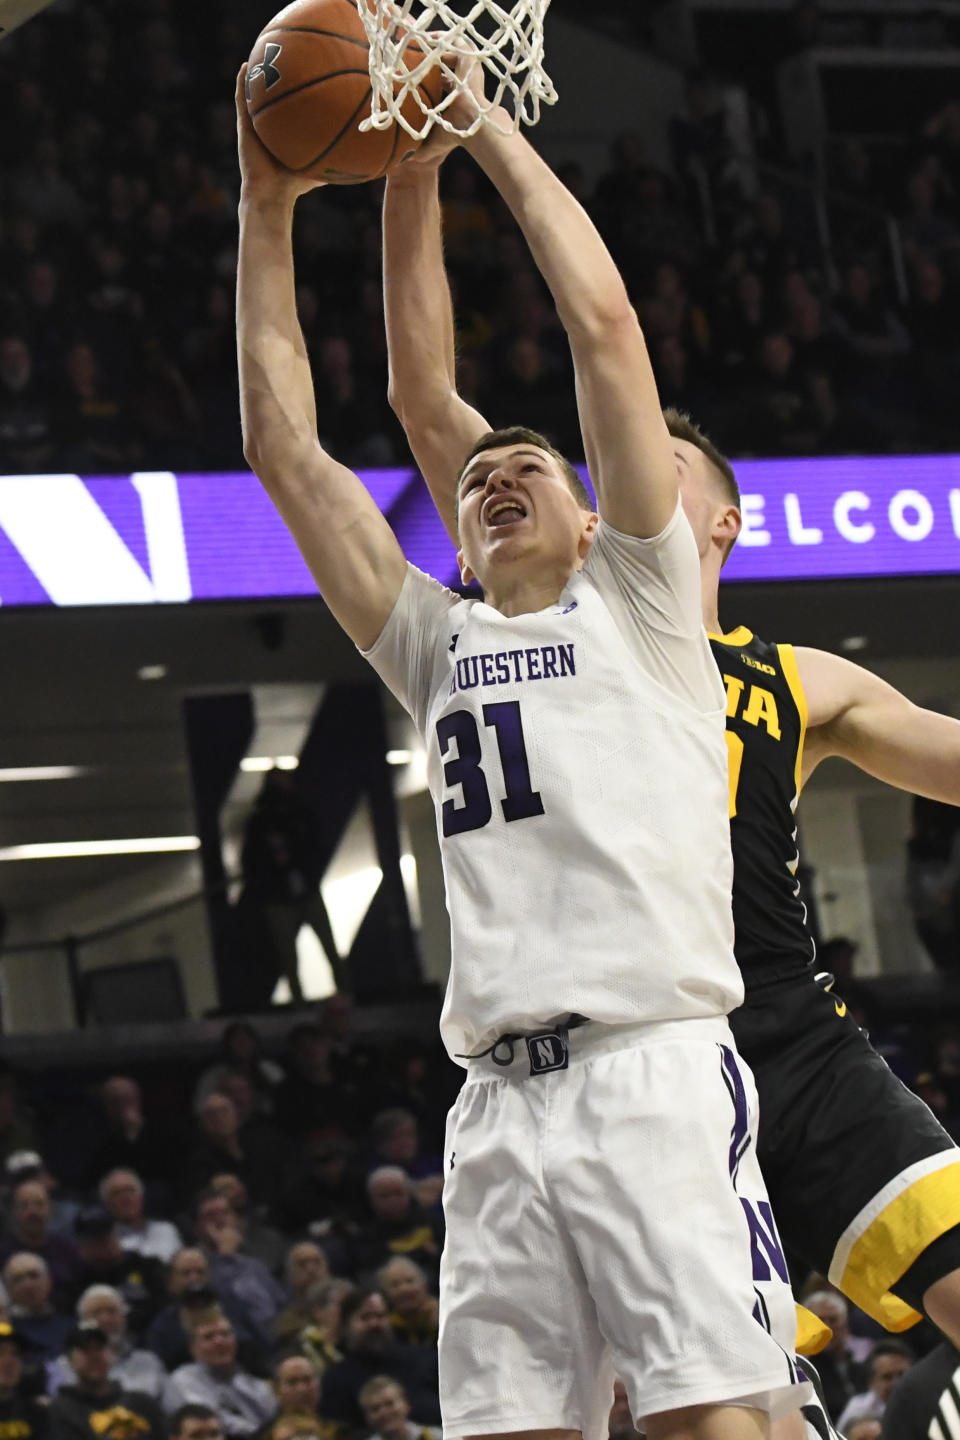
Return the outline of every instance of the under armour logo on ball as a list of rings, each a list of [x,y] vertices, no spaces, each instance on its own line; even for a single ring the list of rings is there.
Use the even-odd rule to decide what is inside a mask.
[[[274,65],[282,50],[282,46],[273,42],[268,42],[265,46],[263,61],[255,64],[248,69],[246,79],[246,95],[249,100],[251,81],[263,77],[265,84],[265,89],[268,90],[281,79],[279,69]]]

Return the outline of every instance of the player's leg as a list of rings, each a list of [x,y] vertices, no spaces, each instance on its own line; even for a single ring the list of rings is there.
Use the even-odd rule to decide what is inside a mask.
[[[930,1299],[932,1319],[960,1341],[960,1151],[924,1104],[900,1083],[863,1036],[840,1002],[809,978],[789,985],[767,988],[730,1018],[739,1046],[754,1071],[761,1104],[760,1163],[786,1248],[829,1277],[848,1297],[887,1328],[899,1332],[915,1324]]]
[[[647,1440],[766,1440],[771,1434],[769,1415],[757,1410],[730,1406],[698,1406],[647,1417],[645,1423]]]
[[[612,1363],[575,1253],[558,1223],[542,1179],[542,1138],[548,1081],[564,1085],[568,1076],[531,1076],[525,1050],[522,1059],[494,1076],[492,1063],[475,1060],[447,1122],[444,1203],[447,1231],[440,1272],[441,1320],[439,1340],[440,1402],[445,1437],[531,1436],[568,1440],[580,1433],[588,1440],[601,1440],[615,1380]]]
[[[807,1440],[807,1432],[804,1417],[801,1410],[797,1409],[789,1415],[780,1418],[771,1426],[770,1435],[770,1440]]]
[[[639,1429],[651,1420],[658,1435],[714,1435],[767,1435],[770,1417],[789,1412],[810,1399],[810,1386],[798,1373],[791,1353],[776,1341],[754,1283],[754,1233],[759,1224],[770,1246],[777,1243],[768,1211],[754,1217],[749,1198],[738,1193],[737,1174],[752,1146],[757,1114],[752,1079],[738,1064],[724,1023],[692,1021],[647,1029],[642,1039],[625,1046],[622,1036],[598,1034],[591,1026],[571,1036],[571,1107],[555,1114],[545,1169],[563,1224],[580,1260],[618,1373],[622,1375]],[[792,1296],[784,1280],[783,1313],[793,1316]]]

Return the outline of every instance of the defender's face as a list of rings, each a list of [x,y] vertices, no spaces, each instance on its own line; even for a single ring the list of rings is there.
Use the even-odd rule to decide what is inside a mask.
[[[530,557],[555,562],[569,560],[571,571],[585,554],[593,528],[590,515],[578,507],[559,464],[550,454],[533,445],[505,446],[480,453],[470,462],[459,483],[460,566],[465,582],[477,577],[481,585],[502,566]]]
[[[710,553],[713,541],[724,516],[731,508],[730,502],[721,493],[711,463],[698,447],[683,439],[673,439],[681,504],[693,532],[701,561]]]

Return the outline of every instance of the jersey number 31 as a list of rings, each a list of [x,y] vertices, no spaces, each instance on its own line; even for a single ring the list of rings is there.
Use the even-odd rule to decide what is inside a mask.
[[[492,805],[487,777],[482,767],[483,758],[480,734],[476,719],[470,711],[460,710],[441,717],[436,726],[441,757],[445,760],[443,771],[446,788],[461,787],[462,804],[458,806],[452,799],[444,801],[442,808],[443,836],[448,837],[484,827],[492,818]],[[518,701],[484,704],[482,711],[484,725],[495,731],[505,793],[500,805],[506,822],[544,814],[544,808],[540,794],[532,786]],[[447,759],[454,741],[457,753]]]

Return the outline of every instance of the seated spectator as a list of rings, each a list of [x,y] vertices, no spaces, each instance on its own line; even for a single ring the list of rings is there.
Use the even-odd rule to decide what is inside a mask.
[[[564,453],[575,453],[578,445],[569,399],[569,376],[566,369],[534,336],[509,336],[496,372],[496,381],[486,399],[492,423],[505,426],[509,416],[522,412],[539,432],[549,436]]]
[[[208,1187],[212,1193],[226,1199],[243,1235],[242,1252],[260,1261],[272,1272],[279,1275],[288,1246],[287,1240],[279,1230],[258,1217],[250,1204],[247,1188],[242,1180],[235,1174],[225,1172],[213,1176]]]
[[[306,1299],[319,1283],[329,1279],[329,1267],[326,1255],[314,1241],[304,1240],[296,1243],[289,1248],[285,1258],[283,1276],[290,1304],[274,1318],[273,1335],[278,1340],[284,1340],[294,1335],[310,1323],[310,1316],[306,1308]]]
[[[130,1169],[141,1178],[151,1193],[169,1188],[169,1176],[178,1172],[181,1157],[171,1137],[156,1122],[145,1115],[140,1086],[131,1077],[117,1075],[110,1078],[101,1087],[100,1096],[104,1126],[103,1138],[91,1155],[89,1178],[90,1184],[97,1184],[106,1172],[120,1168]]]
[[[81,1266],[77,1246],[67,1237],[53,1233],[51,1229],[51,1202],[46,1186],[38,1179],[21,1180],[14,1188],[9,1212],[9,1233],[0,1240],[0,1264],[17,1252],[27,1251],[42,1258],[49,1269],[55,1289],[67,1292],[77,1281]]]
[[[390,1308],[390,1320],[397,1338],[407,1344],[436,1346],[439,1328],[439,1300],[428,1292],[426,1273],[413,1261],[406,1257],[397,1256],[382,1267],[376,1278]]]
[[[63,363],[63,385],[59,408],[58,429],[64,444],[63,463],[78,471],[125,470],[136,462],[137,450],[133,436],[133,420],[118,387],[108,375],[94,346],[84,341],[77,341],[67,351]]]
[[[387,1375],[378,1375],[366,1382],[359,1391],[358,1399],[371,1440],[435,1440],[440,1440],[440,1432],[410,1419],[410,1404],[403,1386]]]
[[[52,1279],[48,1266],[38,1255],[28,1252],[19,1252],[9,1259],[3,1270],[3,1281],[9,1300],[9,1312],[11,1323],[24,1349],[30,1356],[46,1360],[60,1354],[67,1336],[75,1327],[72,1319],[56,1312],[51,1301]]]
[[[351,1281],[334,1279],[314,1285],[306,1296],[305,1305],[309,1318],[307,1325],[300,1331],[297,1340],[300,1352],[308,1358],[318,1374],[323,1374],[325,1370],[342,1358],[339,1346],[342,1327],[342,1307],[346,1299],[356,1288]]]
[[[260,1035],[248,1021],[236,1020],[227,1025],[222,1034],[220,1057],[203,1071],[197,1083],[193,1105],[197,1112],[207,1096],[221,1089],[221,1083],[226,1074],[242,1071],[248,1076],[256,1096],[255,1112],[259,1114],[271,1114],[273,1106],[273,1092],[285,1075],[279,1064],[263,1055]]]
[[[901,1342],[892,1339],[878,1342],[874,1347],[868,1363],[867,1387],[864,1391],[851,1397],[837,1421],[837,1425],[842,1434],[848,1435],[849,1428],[854,1422],[862,1420],[882,1420],[888,1398],[894,1386],[912,1365],[914,1357],[909,1347]]]
[[[66,1355],[73,1373],[73,1383],[62,1385],[49,1408],[50,1440],[165,1440],[166,1427],[159,1405],[151,1396],[126,1389],[109,1377],[113,1356],[106,1333],[100,1327],[87,1325],[75,1327],[66,1341]]]
[[[163,1304],[164,1292],[163,1268],[158,1260],[122,1248],[113,1217],[100,1204],[84,1207],[79,1213],[74,1224],[74,1233],[81,1263],[75,1290],[75,1296],[95,1284],[108,1285],[118,1290],[128,1308],[130,1329],[135,1336],[140,1336]]]
[[[281,1285],[261,1261],[243,1253],[244,1231],[242,1223],[224,1196],[206,1190],[199,1196],[196,1204],[194,1224],[196,1239],[208,1259],[214,1288],[239,1300],[257,1329],[269,1335],[275,1316],[285,1307],[286,1296]]]
[[[76,1215],[80,1207],[79,1203],[73,1200],[57,1196],[58,1182],[51,1173],[39,1152],[32,1150],[16,1150],[8,1156],[3,1169],[3,1180],[11,1192],[21,1180],[37,1180],[46,1188],[51,1204],[50,1229],[52,1233],[70,1235]],[[9,1202],[9,1196],[5,1196],[5,1210]],[[0,1091],[0,1107],[2,1107],[2,1091]]]
[[[346,1427],[337,1422],[326,1419],[322,1413],[320,1377],[304,1356],[293,1355],[280,1358],[274,1365],[273,1381],[278,1407],[278,1416],[262,1435],[260,1440],[293,1440],[300,1435],[312,1435],[321,1440],[335,1440],[350,1433]]]
[[[280,1224],[288,1231],[307,1231],[317,1239],[335,1238],[341,1234],[351,1217],[363,1213],[366,1198],[363,1178],[350,1163],[350,1148],[346,1141],[335,1137],[326,1137],[307,1142],[303,1161],[283,1188],[277,1208]]]
[[[321,1030],[327,1041],[330,1065],[335,1076],[341,1083],[354,1084],[363,1089],[369,1081],[371,1068],[377,1056],[368,1046],[358,1043],[352,1034],[353,1018],[353,1001],[348,993],[341,990],[326,997],[321,1003],[319,1009],[319,1021]]]
[[[443,1221],[437,1212],[426,1212],[415,1197],[412,1183],[404,1170],[396,1166],[383,1166],[371,1172],[367,1181],[368,1202],[373,1217],[353,1242],[354,1268],[358,1273],[375,1271],[396,1253],[416,1259],[431,1275],[436,1273],[443,1241]]]
[[[357,1398],[361,1387],[376,1376],[386,1375],[400,1383],[408,1396],[412,1412],[422,1421],[432,1423],[440,1421],[436,1352],[424,1347],[401,1346],[395,1338],[386,1302],[378,1290],[367,1289],[354,1292],[343,1304],[343,1358],[328,1369],[323,1376],[324,1411],[331,1418],[356,1426],[363,1424],[364,1417]]]
[[[160,1399],[166,1379],[166,1370],[158,1356],[146,1349],[135,1348],[127,1332],[127,1307],[118,1290],[106,1285],[93,1285],[82,1294],[77,1304],[77,1323],[82,1328],[97,1327],[107,1335],[112,1357],[109,1378],[126,1390],[132,1390]],[[49,1389],[53,1394],[61,1385],[73,1383],[73,1371],[66,1355],[60,1355],[49,1371]]]
[[[819,447],[823,433],[834,418],[823,386],[814,386],[809,376],[802,373],[797,362],[795,348],[787,335],[781,332],[771,332],[763,338],[756,356],[757,375],[750,397],[750,438],[759,453],[772,456],[815,453]]]
[[[326,1136],[331,1134],[348,1135],[354,1132],[356,1119],[356,1096],[351,1084],[338,1082],[333,1069],[330,1041],[317,1025],[307,1023],[296,1026],[289,1037],[289,1060],[287,1077],[276,1093],[275,1114],[278,1125],[289,1134],[297,1137]]]
[[[10,473],[44,471],[54,458],[54,417],[47,386],[37,374],[32,353],[25,339],[18,333],[0,337],[0,468]],[[34,1141],[17,1137],[11,1148],[31,1147]]]
[[[381,1112],[373,1121],[370,1132],[377,1165],[400,1166],[414,1183],[415,1193],[420,1203],[428,1207],[438,1202],[443,1188],[442,1160],[439,1155],[424,1154],[421,1148],[418,1121],[411,1112],[400,1108],[393,1108]]]
[[[909,336],[900,318],[876,286],[868,265],[858,262],[847,267],[841,292],[834,301],[834,307],[841,330],[850,347],[861,362],[884,362],[906,353],[910,347]]]
[[[199,1133],[187,1163],[188,1188],[192,1191],[208,1185],[214,1175],[229,1172],[241,1178],[256,1202],[270,1203],[276,1193],[277,1177],[287,1154],[286,1146],[270,1122],[249,1117],[254,1097],[248,1081],[242,1074],[224,1078],[223,1084],[241,1086],[247,1107],[247,1123],[243,1125],[234,1099],[222,1090],[213,1091],[202,1103],[197,1117]]]
[[[848,1305],[839,1293],[829,1290],[818,1290],[802,1301],[808,1309],[830,1327],[832,1334],[827,1346],[817,1355],[816,1363],[829,1413],[837,1417],[866,1380],[865,1360],[870,1351],[870,1342],[850,1335]]]
[[[164,1395],[164,1407],[169,1415],[187,1403],[208,1405],[217,1415],[227,1435],[251,1435],[269,1422],[276,1412],[276,1401],[270,1385],[242,1369],[237,1362],[237,1339],[230,1322],[221,1310],[215,1308],[194,1328],[191,1338],[192,1362],[177,1368],[168,1379]]]
[[[454,1078],[444,1056],[438,1065],[438,1046],[428,1046],[414,1037],[399,1037],[391,1047],[388,1073],[384,1078],[382,1058],[374,1070],[389,1099],[389,1105],[410,1111],[417,1119],[421,1141],[430,1152],[441,1154],[443,1149],[447,1114],[459,1088],[459,1077]]]
[[[234,1327],[244,1364],[249,1368],[260,1369],[266,1338],[253,1323],[245,1307],[231,1295],[217,1292],[213,1284],[208,1260],[200,1249],[187,1247],[180,1251],[172,1262],[167,1275],[167,1290],[171,1300],[154,1319],[146,1332],[145,1343],[162,1361],[169,1371],[189,1361],[190,1355],[190,1335],[193,1317],[199,1309],[208,1308],[214,1301],[218,1302]]]
[[[101,1182],[99,1188],[101,1202],[116,1223],[116,1233],[122,1248],[168,1263],[183,1246],[182,1238],[174,1225],[169,1221],[147,1218],[145,1211],[145,1192],[142,1180],[130,1169],[117,1169],[108,1173]]]
[[[758,274],[750,270],[746,270],[737,277],[729,292],[720,298],[718,350],[722,365],[731,369],[743,366],[756,351],[762,337],[770,328],[771,317],[763,282]]]
[[[701,424],[716,403],[716,397],[707,385],[697,377],[688,348],[678,336],[664,335],[657,343],[653,351],[654,363],[660,398],[664,408],[671,407],[696,414]]]
[[[209,1406],[198,1404],[187,1404],[180,1407],[169,1418],[169,1440],[225,1440],[223,1427],[217,1414]]]
[[[276,1397],[279,1417],[290,1413],[313,1415],[318,1411],[321,1389],[319,1376],[306,1358],[298,1355],[281,1356],[273,1365],[273,1386]]]
[[[0,1322],[0,1435],[10,1440],[45,1440],[48,1428],[47,1409],[32,1396],[24,1393],[22,1384],[24,1368],[22,1341],[12,1326],[6,1322]]]

